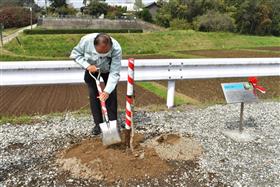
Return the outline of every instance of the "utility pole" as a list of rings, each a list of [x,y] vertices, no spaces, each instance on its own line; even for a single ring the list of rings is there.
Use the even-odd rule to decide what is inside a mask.
[[[26,6],[22,6],[25,8],[30,10],[30,21],[31,31],[32,29],[33,21],[32,17],[33,19],[33,7],[32,9],[33,4],[23,4]]]
[[[32,23],[33,25],[32,20],[32,7],[30,7],[30,19],[31,29],[32,31]]]

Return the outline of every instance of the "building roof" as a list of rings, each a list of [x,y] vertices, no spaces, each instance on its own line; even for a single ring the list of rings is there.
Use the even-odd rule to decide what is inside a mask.
[[[152,7],[150,6],[155,6],[159,7],[159,5],[155,2],[151,2],[146,4],[143,6],[146,8]]]

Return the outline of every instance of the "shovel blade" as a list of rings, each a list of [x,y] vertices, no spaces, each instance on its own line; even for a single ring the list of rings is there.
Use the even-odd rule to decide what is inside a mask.
[[[102,133],[102,139],[103,145],[110,145],[114,144],[119,143],[121,142],[121,138],[118,129],[117,124],[117,120],[113,120],[115,121],[109,121],[109,124],[108,124],[105,122],[100,124],[100,126]]]

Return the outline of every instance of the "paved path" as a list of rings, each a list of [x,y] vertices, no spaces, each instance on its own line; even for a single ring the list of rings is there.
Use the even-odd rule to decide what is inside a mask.
[[[26,26],[28,27],[23,27],[23,28],[5,37],[3,37],[3,44],[5,44],[9,42],[16,37],[26,29],[30,29],[31,27],[31,26]],[[32,28],[38,27],[37,26],[37,24],[34,24],[33,26],[32,24]]]

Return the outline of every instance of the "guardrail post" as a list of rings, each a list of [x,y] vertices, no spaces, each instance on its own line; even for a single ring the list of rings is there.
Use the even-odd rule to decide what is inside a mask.
[[[175,80],[169,80],[168,83],[167,98],[167,106],[168,108],[172,108],[174,105],[175,89]]]

